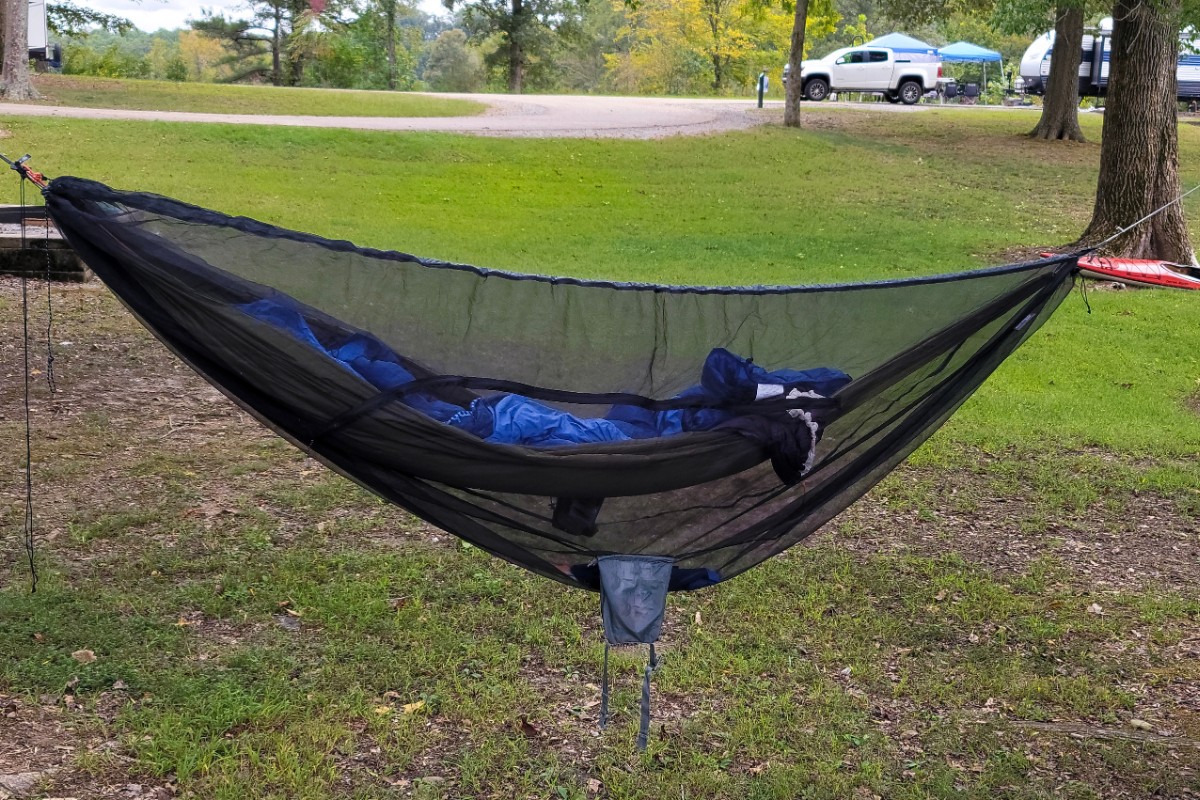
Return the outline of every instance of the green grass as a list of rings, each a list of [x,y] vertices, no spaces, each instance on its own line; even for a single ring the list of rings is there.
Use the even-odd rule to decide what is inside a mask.
[[[43,74],[35,77],[35,86],[43,96],[37,104],[58,106],[237,114],[372,117],[426,117],[467,116],[482,113],[485,105],[471,101],[395,92],[312,89],[266,86],[233,85],[118,79]]]
[[[168,782],[200,798],[552,797],[569,798],[1072,798],[1179,796],[1197,780],[1200,717],[1187,697],[1200,672],[1189,648],[1200,632],[1193,554],[1200,511],[1198,297],[1159,291],[1091,292],[1092,314],[1076,296],[903,468],[817,540],[714,590],[672,598],[655,694],[657,720],[648,755],[633,752],[642,653],[616,651],[612,730],[594,735],[601,644],[595,598],[537,579],[434,532],[306,460],[222,403],[200,398],[197,383],[98,288],[59,290],[55,306],[62,397],[36,397],[42,588],[27,595],[14,536],[0,550],[0,692],[57,707],[72,723],[77,767],[58,795],[102,796],[104,787]],[[1017,249],[1063,244],[1081,229],[1091,207],[1098,147],[1026,142],[1027,116],[956,111],[915,114],[810,113],[810,127],[653,142],[513,141],[448,136],[18,119],[6,145],[49,173],[81,175],[368,245],[522,271],[698,284],[810,283],[917,275],[1000,263]],[[15,293],[0,295],[6,360],[16,364],[19,316]],[[3,440],[21,442],[20,398],[1,386]],[[1181,129],[1185,186],[1199,180],[1200,130]],[[1098,729],[1134,735],[1129,718],[1144,717],[1175,738],[1101,738]],[[24,450],[7,447],[0,465],[17,475]],[[0,515],[4,530],[18,529],[16,501]],[[184,389],[131,394],[171,379]],[[70,653],[92,648],[98,660],[81,666]]]

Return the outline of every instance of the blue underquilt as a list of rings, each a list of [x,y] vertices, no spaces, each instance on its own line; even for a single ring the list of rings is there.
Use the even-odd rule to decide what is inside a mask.
[[[517,394],[500,393],[475,399],[466,407],[443,400],[430,392],[413,392],[403,396],[403,403],[437,420],[494,443],[541,447],[564,446],[663,437],[685,432],[710,430],[734,418],[734,413],[717,408],[694,408],[653,411],[632,405],[614,404],[605,418],[579,417]],[[700,384],[684,390],[677,397],[695,398],[710,405],[750,404],[758,397],[761,385],[794,388],[827,396],[851,380],[844,372],[826,367],[803,370],[782,369],[770,372],[722,348],[712,349],[703,365]],[[367,334],[355,334],[335,344],[320,342],[301,313],[274,300],[266,299],[239,306],[246,314],[282,329],[331,358],[384,392],[414,381],[416,377],[400,364],[395,352],[378,339]]]

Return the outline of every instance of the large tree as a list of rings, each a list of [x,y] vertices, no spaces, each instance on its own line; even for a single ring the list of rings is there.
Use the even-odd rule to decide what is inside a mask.
[[[233,81],[257,76],[268,77],[276,86],[293,86],[301,84],[309,50],[298,45],[304,43],[303,31],[328,7],[320,0],[249,0],[247,7],[251,13],[251,18],[230,20],[205,10],[201,19],[190,23],[195,30],[223,42],[230,50],[228,62],[233,68]]]
[[[1051,60],[1039,122],[1029,134],[1033,139],[1086,141],[1078,121],[1079,89],[1078,75],[1084,30],[1084,19],[1090,9],[1086,0],[997,0],[992,16],[998,27],[1011,33],[1040,34],[1044,29],[1048,16],[1054,14],[1054,56]]]
[[[1178,198],[1181,189],[1178,172],[1177,83],[1177,61],[1180,42],[1181,0],[1117,0],[1113,11],[1114,29],[1111,41],[1110,73],[1104,118],[1097,195],[1092,220],[1080,240],[1080,244],[1096,244]],[[1177,202],[1149,220],[1129,230],[1105,247],[1108,252],[1128,257],[1157,258],[1180,263],[1195,263],[1184,212]]]
[[[28,20],[28,0],[3,0],[0,10],[3,16],[0,26],[3,34],[3,59],[0,71],[0,96],[8,100],[29,100],[40,96],[32,84],[29,67]]]
[[[501,46],[488,58],[489,66],[501,66],[506,74],[508,92],[521,93],[524,89],[531,62],[550,58],[556,36],[570,36],[577,27],[578,8],[576,0],[442,0],[448,10],[460,9],[464,25],[476,41],[497,35]]]

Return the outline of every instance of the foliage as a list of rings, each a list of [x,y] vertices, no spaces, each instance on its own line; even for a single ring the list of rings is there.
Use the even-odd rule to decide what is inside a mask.
[[[82,36],[91,31],[99,29],[113,33],[126,33],[134,29],[133,23],[128,19],[89,8],[78,6],[68,0],[61,2],[46,4],[47,24],[50,31],[61,36],[72,37]]]
[[[225,53],[220,62],[220,66],[229,68],[228,76],[232,81],[273,74],[271,39],[256,27],[255,23],[247,19],[228,20],[223,15],[213,14],[206,9],[202,13],[201,19],[192,22],[192,30],[220,45]]]
[[[152,78],[150,63],[142,56],[133,54],[114,43],[102,49],[95,48],[84,45],[75,45],[65,49],[64,54],[63,73],[113,78]]]
[[[502,73],[509,91],[520,92],[527,88],[548,88],[554,85],[554,54],[560,42],[574,40],[580,32],[579,22],[585,0],[443,0],[448,9],[458,9],[463,28],[474,43],[490,42],[484,61],[490,69]]]
[[[777,71],[786,60],[793,15],[777,5],[766,5],[750,0],[644,0],[626,12],[627,23],[619,32],[621,49],[607,58],[611,85],[621,90],[662,94],[725,93],[734,88],[747,89],[761,70]],[[823,31],[836,23],[836,17],[811,14],[808,20],[808,29]]]
[[[466,34],[458,28],[441,33],[430,49],[429,56],[424,69],[423,78],[434,91],[463,92],[478,91],[484,79],[482,58],[468,46]]]

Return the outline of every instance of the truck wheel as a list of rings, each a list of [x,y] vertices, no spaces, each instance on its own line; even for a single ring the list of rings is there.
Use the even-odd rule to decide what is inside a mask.
[[[821,101],[827,98],[829,91],[829,84],[824,78],[813,78],[804,84],[804,94],[805,98],[811,101]]]
[[[901,102],[907,105],[913,105],[919,101],[923,93],[923,89],[920,83],[910,80],[902,83],[898,88],[897,92]]]

